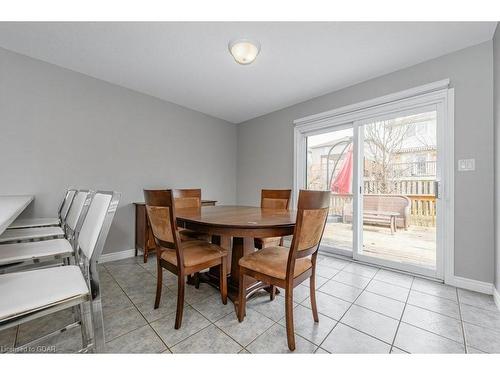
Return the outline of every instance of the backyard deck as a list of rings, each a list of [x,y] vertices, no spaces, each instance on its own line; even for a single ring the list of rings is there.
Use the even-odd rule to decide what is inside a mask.
[[[366,255],[393,261],[434,268],[436,260],[436,231],[435,227],[426,227],[411,225],[408,230],[399,229],[392,236],[389,228],[369,225],[364,225],[363,238],[364,236],[364,243],[363,250]],[[327,223],[322,241],[323,245],[349,250],[352,250],[352,224],[337,223]]]

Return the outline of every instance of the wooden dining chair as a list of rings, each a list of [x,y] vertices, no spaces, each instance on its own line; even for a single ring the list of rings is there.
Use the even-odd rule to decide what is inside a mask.
[[[261,194],[261,208],[276,209],[289,209],[291,194],[291,190],[289,189],[280,190],[272,189],[262,189]],[[267,238],[254,238],[254,245],[257,249],[261,249],[266,247],[277,246],[283,246],[283,237],[269,237]],[[276,287],[270,284],[270,299],[273,300],[275,299],[276,291]]]
[[[201,203],[201,189],[173,189],[172,191],[174,199],[175,209],[191,208],[200,209],[202,204]],[[178,228],[179,233],[181,241],[200,240],[209,241],[209,237],[207,233],[202,233],[187,229],[183,228]]]
[[[291,189],[281,190],[262,189],[261,194],[261,208],[278,209],[289,209],[291,193]],[[255,238],[255,247],[259,249],[271,246],[282,246],[283,242],[283,237],[271,237],[269,238]]]
[[[174,202],[176,209],[191,208],[196,209],[200,209],[202,205],[201,196],[201,189],[173,189]],[[208,234],[199,232],[184,228],[178,228],[181,241],[201,240],[210,242],[210,237]],[[200,274],[198,272],[193,275],[188,275],[188,283],[194,285],[198,290],[200,286]]]
[[[315,322],[319,322],[315,293],[315,273],[317,253],[324,229],[328,214],[330,201],[330,191],[319,191],[301,190],[299,194],[296,223],[290,249],[280,246],[267,247],[242,257],[239,261],[239,291],[238,320],[242,322],[245,315],[246,299],[244,287],[245,276],[249,276],[260,281],[285,289],[286,326],[288,346],[291,351],[295,350],[295,344],[293,314],[293,289],[309,277],[310,281],[310,298],[313,317]]]
[[[161,297],[163,268],[177,275],[178,283],[177,307],[175,325],[175,329],[179,329],[182,322],[186,276],[211,267],[220,266],[220,291],[223,304],[227,304],[227,251],[220,247],[205,241],[196,240],[186,241],[181,241],[176,222],[174,195],[172,190],[144,190],[145,201],[149,222],[155,239],[157,260],[157,284],[155,304],[155,309],[159,307]]]

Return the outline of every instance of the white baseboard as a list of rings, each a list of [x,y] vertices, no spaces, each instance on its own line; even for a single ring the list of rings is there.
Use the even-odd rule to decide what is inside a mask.
[[[446,280],[446,284],[464,289],[482,293],[490,295],[493,295],[494,287],[492,283],[489,283],[457,276],[453,276]]]
[[[493,288],[493,295],[495,303],[498,309],[500,310],[500,292],[495,288]]]
[[[99,263],[104,263],[134,257],[135,255],[135,249],[129,249],[127,250],[126,250],[115,252],[104,254],[102,254],[100,258]]]

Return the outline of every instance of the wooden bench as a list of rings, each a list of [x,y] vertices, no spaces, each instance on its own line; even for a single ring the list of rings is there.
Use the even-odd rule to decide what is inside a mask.
[[[409,228],[411,200],[407,197],[403,195],[363,194],[363,223],[376,225],[387,226],[391,228],[391,233],[395,232],[399,227],[405,229]],[[350,203],[343,206],[343,222],[346,223],[352,222],[352,204]]]

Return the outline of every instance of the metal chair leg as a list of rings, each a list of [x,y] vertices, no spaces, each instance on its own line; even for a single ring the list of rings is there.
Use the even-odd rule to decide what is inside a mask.
[[[101,298],[100,297],[93,299],[91,303],[92,317],[93,338],[94,344],[94,351],[97,353],[104,353],[105,345],[104,328],[102,308]]]
[[[80,322],[80,326],[82,339],[82,348],[84,349],[88,347],[92,342],[92,338],[90,328],[91,330],[92,324],[90,312],[90,307],[88,304],[86,309],[85,303],[74,307],[75,315],[78,314],[78,318]]]

